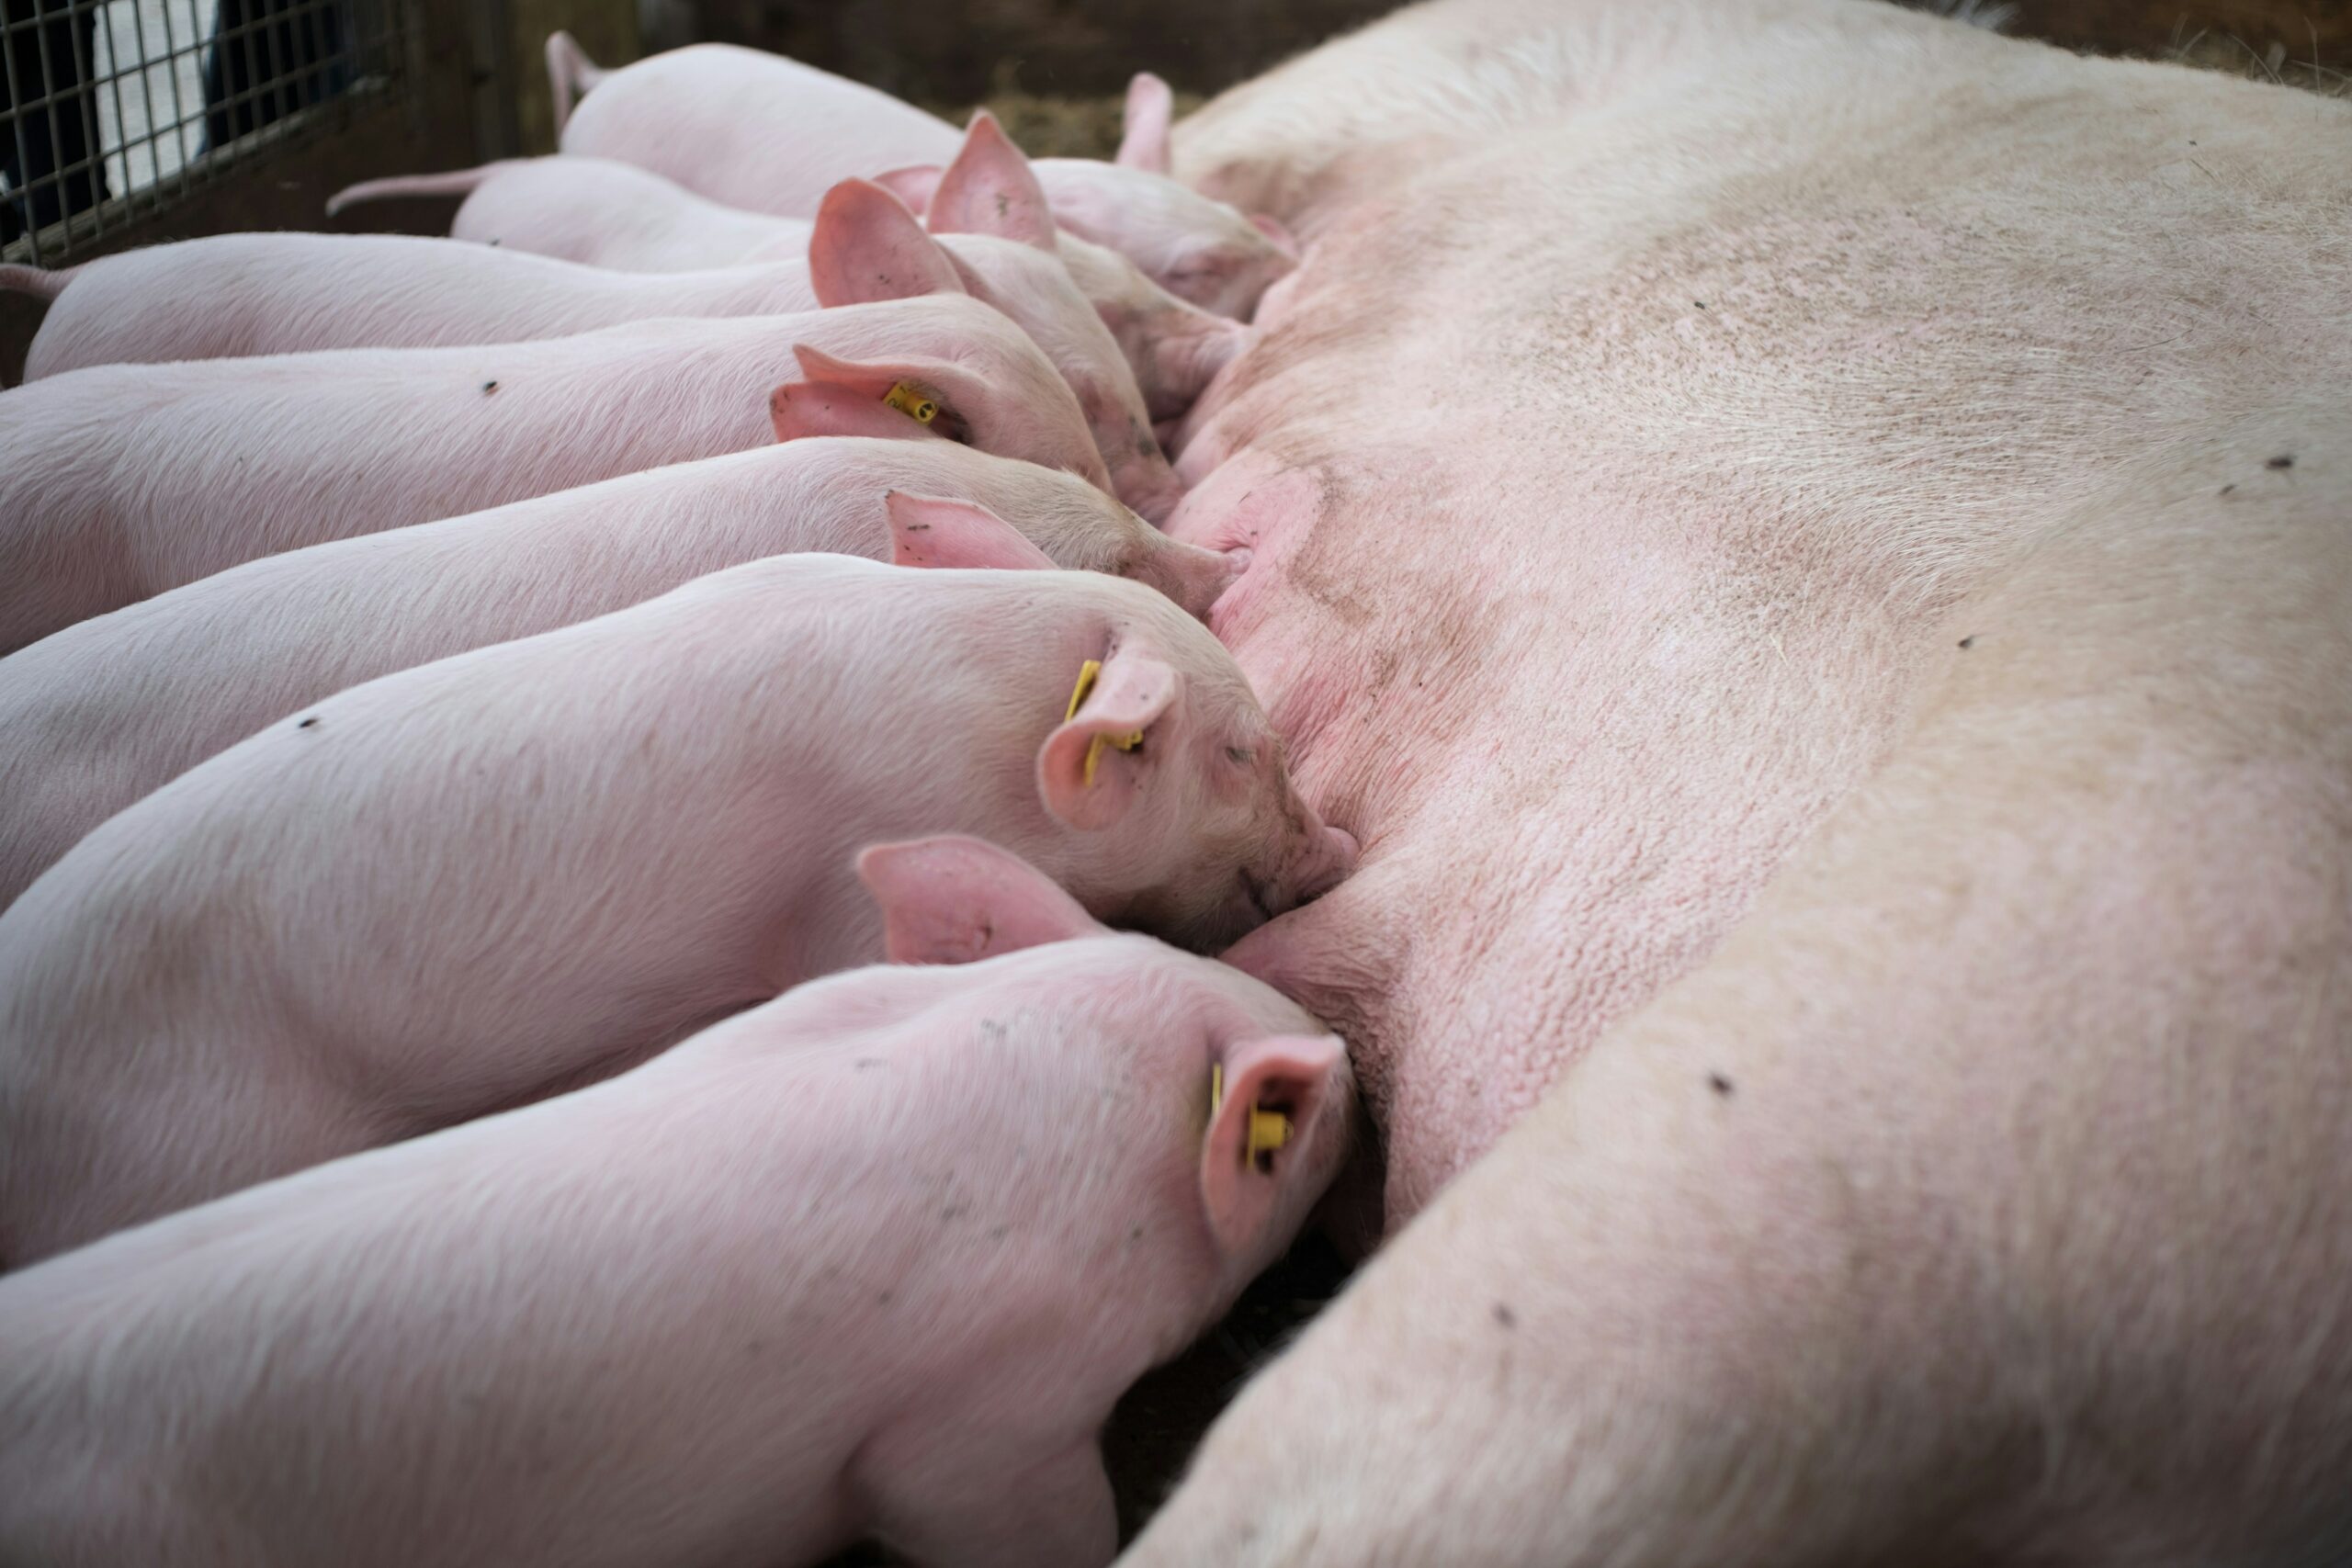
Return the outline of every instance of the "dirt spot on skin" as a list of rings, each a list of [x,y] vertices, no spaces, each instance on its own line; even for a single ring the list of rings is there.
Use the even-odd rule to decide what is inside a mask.
[[[299,721],[297,726],[298,729],[309,729],[317,726],[320,722],[319,716],[314,715],[306,717]]]
[[[490,395],[497,391],[500,382],[494,379],[485,382],[482,386],[481,390],[484,395]]]
[[[1961,638],[1957,646],[1961,650],[1967,650],[1972,649],[1975,640],[1974,635]]]
[[[1719,1073],[1713,1073],[1709,1076],[1709,1085],[1713,1093],[1720,1098],[1727,1099],[1732,1097],[1735,1091],[1735,1086],[1728,1077]]]
[[[2274,470],[2282,470],[2290,469],[2294,465],[2295,459],[2292,454],[2282,454],[2267,460],[2266,467]]]
[[[1517,1324],[1516,1314],[1508,1304],[1499,1302],[1493,1304],[1492,1314],[1496,1323],[1506,1330],[1514,1329]]]

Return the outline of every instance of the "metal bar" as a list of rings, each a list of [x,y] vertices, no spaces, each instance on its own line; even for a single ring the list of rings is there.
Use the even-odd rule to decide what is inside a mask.
[[[75,81],[82,85],[71,110],[81,123],[84,150],[83,163],[94,239],[102,238],[106,231],[107,193],[105,177],[103,131],[98,114],[98,94],[102,85],[96,76],[94,49],[85,49],[81,18],[89,16],[93,28],[100,18],[97,0],[68,6],[68,46],[75,65]]]
[[[17,28],[6,24],[5,14],[0,14],[0,71],[5,71],[10,96],[10,128],[17,151],[16,173],[10,178],[7,199],[12,204],[22,201],[26,239],[31,262],[38,266],[43,263],[39,225],[34,222],[29,191],[30,149],[25,134],[26,118],[21,106],[17,103],[16,95],[19,79],[17,71]]]
[[[395,88],[413,78],[417,31],[413,0],[261,0],[242,17],[220,17],[217,0],[35,0],[32,17],[19,21],[0,11],[0,75],[7,83],[7,108],[0,114],[0,147],[14,146],[14,171],[0,182],[0,200],[11,226],[31,229],[7,254],[52,267],[227,174],[334,135],[353,123],[362,96],[378,104],[401,101]],[[217,96],[191,91],[204,79],[207,52],[215,56]],[[145,6],[155,6],[157,30],[150,31]],[[190,130],[195,128],[209,150],[198,152]]]
[[[41,69],[42,97],[38,105],[43,111],[49,126],[48,158],[50,172],[39,179],[28,179],[28,187],[34,198],[28,220],[37,228],[40,223],[39,204],[41,186],[49,186],[61,219],[65,216],[67,189],[60,166],[61,129],[57,109],[57,75],[50,46],[50,27],[41,24],[35,28],[36,48]],[[36,6],[36,21],[47,24],[43,9]]]
[[[173,24],[175,0],[164,0],[160,8],[165,42],[163,64],[171,104],[172,122],[170,128],[176,161],[173,171],[177,196],[184,199],[190,189],[189,152],[187,145],[185,111],[179,84],[179,63],[181,56]],[[163,126],[153,127],[156,133],[156,153],[159,163],[159,183]]]
[[[299,73],[298,103],[309,107],[314,98],[322,106],[328,100],[334,76],[334,53],[327,48],[331,29],[324,26],[320,0],[309,0],[299,10],[301,43],[299,51],[306,64]]]
[[[144,6],[141,0],[130,0],[130,8],[144,114],[145,134],[143,138],[151,166],[147,186],[159,186],[164,178],[153,86],[153,73],[144,28]],[[129,175],[130,153],[126,138],[126,195],[131,184]]]

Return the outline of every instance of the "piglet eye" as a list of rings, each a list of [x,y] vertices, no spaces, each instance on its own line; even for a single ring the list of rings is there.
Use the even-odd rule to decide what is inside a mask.
[[[1238,765],[1250,766],[1254,761],[1254,753],[1247,749],[1239,747],[1229,746],[1224,750],[1227,759]]]

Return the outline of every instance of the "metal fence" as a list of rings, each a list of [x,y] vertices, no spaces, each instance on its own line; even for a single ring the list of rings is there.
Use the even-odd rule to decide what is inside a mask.
[[[181,199],[228,167],[264,151],[313,139],[346,118],[355,101],[403,88],[415,34],[415,0],[0,0],[0,259],[61,265],[134,218]]]

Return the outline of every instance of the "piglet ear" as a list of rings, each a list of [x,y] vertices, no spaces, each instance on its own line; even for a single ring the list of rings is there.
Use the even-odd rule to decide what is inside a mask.
[[[909,166],[882,173],[873,176],[874,182],[888,190],[906,205],[912,213],[921,216],[928,211],[935,190],[944,172],[943,165],[929,164]]]
[[[827,192],[811,229],[808,255],[811,286],[822,308],[963,291],[961,282],[944,254],[902,201],[877,184],[854,179],[841,182]]]
[[[961,151],[941,177],[929,203],[928,224],[933,233],[964,232],[992,235],[1023,243],[1052,254],[1057,251],[1055,223],[1046,198],[1025,156],[1006,136],[992,115],[984,109],[975,114]]]
[[[1048,812],[1066,826],[1086,832],[1108,829],[1124,817],[1140,790],[1143,770],[1149,764],[1152,728],[1174,704],[1180,684],[1174,670],[1157,659],[1122,649],[1091,674],[1076,671],[1071,711],[1042,746],[1038,764],[1039,787]]]
[[[1249,221],[1273,247],[1286,258],[1295,263],[1299,259],[1299,248],[1295,238],[1283,224],[1271,215],[1258,213],[1249,215]]]
[[[836,389],[873,401],[887,412],[939,435],[958,438],[966,433],[965,414],[950,395],[973,390],[973,381],[958,367],[944,360],[918,357],[887,360],[853,361],[842,359],[808,344],[795,344],[792,348],[807,383]]]
[[[862,436],[892,439],[941,439],[941,434],[865,391],[833,383],[808,382],[782,385],[771,393],[769,412],[778,442],[821,436]]]
[[[1118,164],[1164,175],[1170,172],[1169,137],[1172,114],[1172,92],[1166,82],[1148,71],[1135,73],[1127,89],[1124,115],[1124,134],[1114,159]]]
[[[1329,1096],[1343,1085],[1344,1046],[1337,1037],[1274,1036],[1228,1046],[1219,1068],[1221,1096],[1212,1107],[1201,1157],[1201,1190],[1209,1225],[1222,1253],[1228,1257],[1250,1257],[1266,1243],[1268,1227],[1285,1213],[1304,1213],[1305,1203],[1320,1194],[1299,1194],[1301,1202],[1287,1205],[1280,1200],[1317,1164],[1307,1157]]]
[[[1057,562],[992,511],[975,502],[893,491],[886,493],[885,504],[892,535],[896,565],[938,569],[1057,570]]]
[[[1103,930],[1067,892],[1021,857],[981,840],[958,835],[868,847],[857,857],[857,873],[885,915],[887,958],[899,964],[961,964],[1046,943],[1102,933]]]

